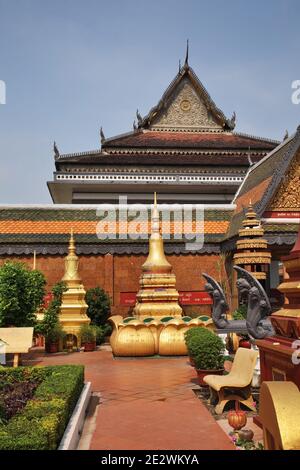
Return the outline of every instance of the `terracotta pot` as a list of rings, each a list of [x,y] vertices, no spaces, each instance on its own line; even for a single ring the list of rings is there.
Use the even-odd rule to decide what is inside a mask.
[[[240,430],[241,429],[246,425],[247,421],[247,415],[245,411],[241,410],[232,410],[228,412],[227,417],[228,422],[231,427],[236,431]]]
[[[46,343],[46,347],[45,348],[47,353],[57,353],[59,349],[59,347],[58,342],[54,343]]]
[[[189,357],[189,361],[191,366],[194,367],[195,367],[195,363],[194,359],[190,356]]]
[[[95,350],[96,348],[96,342],[92,342],[88,343],[83,343],[82,346],[84,347],[84,351],[86,352],[90,352]]]
[[[238,434],[240,439],[246,441],[252,441],[254,436],[254,432],[250,429],[243,429],[238,432]]]
[[[203,378],[207,375],[223,375],[224,369],[212,370],[208,370],[196,369],[196,370],[198,377],[199,385],[204,386],[208,386],[203,380]]]

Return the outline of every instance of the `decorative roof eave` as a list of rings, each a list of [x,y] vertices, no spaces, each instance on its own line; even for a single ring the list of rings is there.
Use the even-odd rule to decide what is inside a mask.
[[[276,140],[274,139],[266,138],[258,136],[255,136],[251,134],[237,132],[233,132],[233,135],[240,136],[238,137],[243,137],[255,140],[255,141],[259,141],[273,144],[277,146],[281,144],[281,141]],[[250,149],[248,150],[251,150],[251,146]]]
[[[277,246],[288,245],[286,246],[294,245],[297,238],[297,233],[285,232],[280,233],[279,231],[275,233],[265,233],[263,237],[267,240],[268,246],[279,245]],[[236,248],[236,243],[239,237],[235,235],[235,236],[229,239],[224,239],[221,243],[221,251],[224,252],[234,251]]]
[[[55,161],[59,162],[64,160],[67,159],[75,158],[73,159],[84,157],[97,157],[100,155],[105,155],[105,153],[103,153],[101,149],[95,149],[97,150],[93,150],[87,151],[74,153],[64,154],[55,154]]]
[[[133,147],[131,148],[120,148],[115,149],[111,149],[105,154],[100,154],[108,158],[111,155],[163,155],[206,155],[234,155],[243,156],[249,154],[249,150],[244,150],[239,149],[235,150],[210,150],[206,149],[200,150],[196,149],[178,150],[167,149],[163,148],[159,149],[155,148],[155,149],[150,148],[138,149]],[[261,149],[257,149],[253,150],[250,149],[251,156],[259,156],[267,154],[266,150]]]
[[[163,109],[167,101],[171,95],[174,90],[183,79],[186,75],[191,80],[194,86],[203,99],[208,109],[209,109],[225,130],[233,130],[235,126],[235,114],[232,119],[227,119],[223,112],[218,108],[206,89],[197,76],[186,60],[184,65],[170,84],[159,101],[157,105],[152,108],[146,116],[139,121],[138,125],[138,129],[149,128],[150,124],[153,119],[161,109]]]
[[[115,254],[119,255],[128,254],[142,254],[147,255],[149,250],[148,243],[138,244],[139,243],[124,244],[81,244],[77,243],[76,252],[79,255],[96,255]],[[20,244],[9,244],[0,246],[0,256],[24,255],[29,256],[34,254],[34,252],[38,255],[58,255],[65,256],[68,252],[68,243],[64,244],[34,244],[30,245]],[[177,243],[169,244],[165,242],[164,246],[166,254],[188,254],[192,253],[199,254],[216,254],[220,253],[220,247],[219,243],[211,244],[210,243],[204,244],[203,248],[199,250],[186,250],[185,243]]]

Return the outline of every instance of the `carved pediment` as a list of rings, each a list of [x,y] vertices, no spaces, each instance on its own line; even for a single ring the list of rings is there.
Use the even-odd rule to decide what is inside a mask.
[[[221,130],[222,126],[208,108],[204,100],[196,90],[188,77],[185,77],[178,85],[168,99],[163,108],[159,110],[159,111],[152,121],[150,128],[155,129],[206,129]]]
[[[300,151],[298,151],[291,164],[287,173],[282,180],[274,197],[271,203],[271,210],[285,210],[298,211],[300,206]]]

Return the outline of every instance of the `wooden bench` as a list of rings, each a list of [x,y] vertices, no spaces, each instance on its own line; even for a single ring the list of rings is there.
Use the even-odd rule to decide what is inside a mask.
[[[32,346],[33,340],[33,327],[11,327],[6,328],[0,328],[0,339],[5,345],[5,354],[14,354],[13,367],[17,367],[19,364],[20,354],[27,353]]]

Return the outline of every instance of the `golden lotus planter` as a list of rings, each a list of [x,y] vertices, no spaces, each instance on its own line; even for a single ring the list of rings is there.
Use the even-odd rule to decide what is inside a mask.
[[[110,342],[114,356],[132,357],[162,355],[160,356],[176,356],[187,355],[187,351],[184,338],[185,332],[189,329],[198,326],[213,328],[213,323],[211,319],[206,319],[196,318],[185,321],[181,318],[166,318],[154,319],[148,318],[141,320],[136,318],[124,319],[120,316],[112,316],[109,320],[113,326],[113,330]]]

